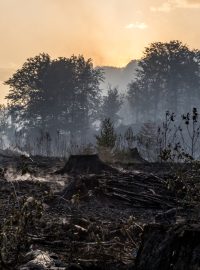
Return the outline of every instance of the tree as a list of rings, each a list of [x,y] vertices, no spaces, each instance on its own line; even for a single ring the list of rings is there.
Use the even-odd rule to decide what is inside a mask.
[[[151,122],[149,122],[143,124],[138,134],[137,135],[137,145],[139,148],[140,152],[142,152],[144,157],[149,161],[157,161],[159,153],[159,146],[157,138],[157,129],[158,129],[156,124]]]
[[[186,148],[188,153],[189,153],[192,158],[195,158],[195,155],[199,146],[200,133],[199,114],[197,110],[197,108],[193,108],[192,111],[192,113],[183,114],[182,117],[183,121],[184,121],[186,129],[186,132],[184,132],[183,127],[180,126],[179,129],[181,136],[182,141],[184,148]]]
[[[112,122],[109,118],[105,118],[102,122],[101,128],[100,135],[96,135],[97,145],[99,147],[112,148],[114,147],[116,142],[117,136],[115,132],[113,123]]]
[[[10,127],[9,124],[9,119],[8,110],[6,106],[1,104],[0,105],[0,149],[3,149],[5,146],[5,142],[7,141]]]
[[[129,149],[133,148],[134,143],[135,141],[135,137],[133,131],[131,127],[130,127],[125,131],[124,136],[124,138],[127,145]]]
[[[144,80],[142,80],[139,78],[137,78],[136,81],[133,82],[128,85],[128,96],[127,96],[129,104],[130,104],[131,111],[133,112],[133,119],[132,121],[137,123],[138,122],[142,122],[147,117],[150,106],[150,101],[148,104],[147,100],[149,100],[146,95],[145,99],[144,96],[145,90],[147,93],[148,96],[148,91],[146,91],[146,83],[145,85]]]
[[[22,126],[29,128],[40,128],[46,131],[55,131],[59,129],[69,131],[72,137],[81,136],[80,134],[86,134],[99,109],[100,101],[100,91],[99,84],[103,77],[101,70],[94,69],[91,59],[85,60],[83,56],[72,56],[69,58],[60,58],[53,60],[46,54],[41,54],[27,60],[22,67],[5,83],[11,87],[7,99],[10,104],[10,112],[15,116],[15,120]]]
[[[128,96],[132,107],[137,109],[137,113],[143,115],[146,120],[158,120],[160,116],[160,112],[168,110],[172,111],[175,113],[184,109],[189,109],[194,106],[196,106],[200,99],[199,93],[200,83],[200,62],[199,51],[190,49],[179,41],[171,41],[168,43],[163,43],[159,42],[153,43],[145,49],[144,56],[140,62],[139,60],[137,75],[137,80],[130,84]]]
[[[50,58],[48,54],[41,54],[33,58],[29,58],[23,65],[22,68],[17,71],[10,79],[5,82],[10,88],[9,93],[6,98],[9,102],[9,109],[13,119],[19,123],[25,125],[29,124],[29,126],[33,125],[37,125],[39,120],[37,112],[33,108],[33,104],[36,104],[40,98],[40,94],[43,90],[43,80],[49,66],[50,66],[51,62]]]
[[[103,101],[102,107],[101,109],[102,119],[106,118],[110,118],[113,123],[116,124],[117,124],[120,118],[118,114],[119,111],[123,103],[123,98],[119,93],[118,89],[115,87],[116,88],[111,88],[111,85],[108,90],[108,92],[107,96],[104,96]]]

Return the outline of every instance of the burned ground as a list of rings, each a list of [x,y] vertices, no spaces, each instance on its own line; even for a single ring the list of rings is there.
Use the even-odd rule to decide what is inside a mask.
[[[80,161],[76,168],[70,169],[71,165],[62,159],[54,158],[14,156],[16,157],[1,157],[0,213],[1,219],[1,233],[4,237],[1,242],[1,258],[2,264],[1,269],[111,269],[134,269],[135,261],[138,250],[141,257],[141,239],[145,225],[155,223],[155,218],[159,220],[160,226],[171,226],[175,223],[188,222],[197,218],[192,206],[183,202],[173,191],[168,188],[168,180],[173,174],[170,164],[126,164],[126,168],[118,163],[115,168],[100,162],[100,167],[95,157],[95,164],[99,169],[98,174],[91,170],[84,171],[85,166],[80,165]],[[167,214],[167,210],[173,213],[173,217]],[[23,234],[18,232],[21,225]],[[29,214],[28,219],[23,213]],[[142,263],[136,262],[141,267]],[[156,240],[152,244],[156,246]],[[164,222],[161,220],[164,215]],[[151,249],[151,242],[148,247]],[[63,170],[67,168],[67,173]],[[143,241],[142,246],[146,246]]]

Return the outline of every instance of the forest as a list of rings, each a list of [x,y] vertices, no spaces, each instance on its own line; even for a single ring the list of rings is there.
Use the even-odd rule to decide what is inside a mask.
[[[39,154],[51,156],[64,156],[74,151],[82,151],[78,148],[86,148],[91,144],[96,145],[95,136],[99,133],[104,120],[109,118],[116,132],[116,148],[126,148],[132,140],[132,147],[138,147],[144,157],[152,161],[158,161],[159,157],[152,154],[155,150],[156,145],[165,148],[173,143],[173,147],[179,143],[185,152],[195,158],[199,156],[198,137],[198,112],[200,97],[200,51],[190,49],[180,41],[171,41],[167,43],[155,42],[145,49],[142,59],[138,61],[136,74],[131,83],[127,83],[126,89],[118,89],[118,85],[108,85],[107,89],[102,89],[101,84],[104,79],[104,71],[99,67],[94,67],[91,59],[85,59],[82,55],[65,58],[51,59],[49,55],[44,53],[28,59],[5,83],[10,89],[6,98],[8,106],[1,106],[1,148],[5,149],[11,147],[30,154]],[[167,123],[171,114],[174,118],[169,128]],[[196,134],[191,134],[194,123]],[[194,122],[194,113],[196,109],[196,117]],[[164,133],[168,133],[166,139]],[[160,153],[161,149],[156,149]]]
[[[94,66],[92,59],[87,59],[82,55],[52,59],[47,53],[42,53],[27,59],[24,64],[4,83],[10,88],[6,98],[7,104],[0,107],[0,269],[21,270],[88,270],[92,269],[103,270],[125,269],[142,270],[200,270],[199,242],[200,170],[200,50],[190,48],[177,39],[167,42],[155,42],[145,48],[142,58],[133,63],[137,66],[136,71],[124,89],[120,89],[119,85],[105,84],[105,68]]]

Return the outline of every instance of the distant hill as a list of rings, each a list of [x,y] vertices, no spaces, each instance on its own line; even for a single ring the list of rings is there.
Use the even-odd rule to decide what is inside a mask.
[[[136,70],[138,66],[138,61],[136,60],[132,60],[132,61],[128,63],[125,67],[121,68],[108,66],[103,66],[101,67],[104,73],[105,80],[102,84],[101,82],[101,88],[105,91],[107,90],[109,85],[110,85],[113,87],[118,87],[120,92],[123,93],[125,93],[127,88],[127,86],[130,82],[136,78]]]

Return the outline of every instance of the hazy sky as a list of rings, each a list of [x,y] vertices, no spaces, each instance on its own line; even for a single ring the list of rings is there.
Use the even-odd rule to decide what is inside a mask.
[[[192,48],[200,48],[200,0],[100,0],[0,0],[0,81],[5,80],[16,68],[20,67],[27,58],[35,55],[41,52],[45,52],[51,54],[52,58],[60,56],[70,56],[73,54],[82,54],[86,57],[91,57],[94,61],[95,65],[106,65],[123,66],[127,64],[131,59],[140,58],[145,46],[154,41],[168,41],[172,39],[178,39],[186,43]],[[0,86],[0,97],[3,96],[6,89]]]

